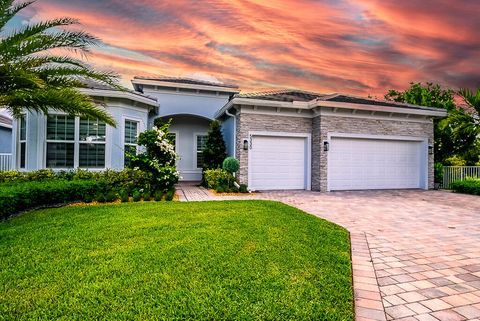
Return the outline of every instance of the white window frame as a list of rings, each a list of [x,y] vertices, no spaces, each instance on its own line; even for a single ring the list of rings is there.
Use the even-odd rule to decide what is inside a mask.
[[[76,121],[75,125],[77,125],[77,120],[78,122],[78,156],[77,154],[78,162],[78,167],[84,169],[90,169],[88,168],[95,169],[106,169],[107,149],[107,142],[106,144],[107,138],[107,126],[109,126],[105,124],[105,140],[103,141],[94,141],[88,142],[90,141],[84,141],[80,140],[80,120],[82,120],[78,117],[76,117],[75,121]],[[104,145],[105,150],[104,151],[104,166],[102,167],[80,167],[80,145],[82,145],[83,144],[87,144]],[[74,153],[74,163],[76,158]],[[75,129],[77,133],[77,128],[75,128]],[[77,138],[77,136],[74,137]]]
[[[193,168],[198,170],[199,169],[203,169],[200,167],[198,167],[197,160],[198,154],[197,137],[200,136],[207,136],[209,135],[205,132],[195,132],[193,136],[194,142],[193,146],[194,144],[193,156],[194,154],[193,161]]]
[[[142,122],[142,120],[138,118],[132,117],[124,117],[126,116],[122,117],[122,139],[123,161],[123,165],[125,168],[125,146],[135,146],[136,152],[137,154],[139,151],[139,147],[138,142],[134,144],[132,143],[127,143],[125,142],[126,128],[125,124],[127,121],[132,122],[136,122],[137,124],[137,135],[136,133],[137,141],[139,135],[141,131],[140,127]]]
[[[29,127],[27,124],[28,119],[28,115],[26,114],[21,114],[21,116],[18,120],[18,128],[17,132],[18,138],[17,150],[16,152],[18,156],[17,162],[17,166],[20,170],[24,170],[27,168],[28,152],[27,144],[28,139]],[[24,167],[21,167],[22,156],[21,153],[21,148],[22,144],[25,144],[25,163]],[[21,134],[22,126],[22,119],[24,119],[25,125],[25,139],[22,140]]]
[[[110,126],[106,125],[105,136],[105,141],[89,142],[84,141],[80,141],[80,117],[76,116],[74,122],[74,140],[52,140],[47,138],[48,124],[48,115],[45,119],[45,140],[44,147],[45,153],[43,158],[45,163],[44,164],[44,168],[49,168],[53,170],[70,170],[80,168],[90,170],[105,170],[107,165],[108,127]],[[48,153],[48,143],[65,143],[74,144],[74,162],[73,167],[48,167],[47,161]],[[79,167],[80,153],[80,144],[103,144],[105,147],[105,163],[104,167]],[[49,116],[69,116],[65,113],[60,113],[49,113]]]

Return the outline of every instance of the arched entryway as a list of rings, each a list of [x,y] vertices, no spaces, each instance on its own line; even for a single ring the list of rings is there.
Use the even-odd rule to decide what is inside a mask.
[[[174,115],[164,116],[160,118],[162,121],[166,121],[171,118],[172,120],[170,131],[171,133],[175,134],[175,145],[177,154],[179,154],[180,158],[177,162],[177,169],[179,170],[182,181],[200,181],[202,177],[202,170],[203,158],[202,151],[209,126],[210,120],[206,118],[193,115],[185,115]]]

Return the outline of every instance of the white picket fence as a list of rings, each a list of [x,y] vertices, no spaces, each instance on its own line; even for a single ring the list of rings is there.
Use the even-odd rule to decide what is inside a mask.
[[[13,165],[12,154],[4,154],[0,153],[0,171],[5,171],[13,169]]]
[[[443,183],[442,188],[449,189],[450,184],[453,182],[466,179],[467,177],[480,178],[480,166],[443,166]]]

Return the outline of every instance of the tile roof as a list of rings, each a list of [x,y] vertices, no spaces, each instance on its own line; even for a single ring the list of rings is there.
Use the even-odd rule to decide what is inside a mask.
[[[220,82],[214,82],[195,79],[191,78],[179,77],[157,76],[159,77],[139,76],[135,76],[134,79],[145,80],[162,81],[167,82],[187,84],[198,85],[214,86],[219,87],[223,87],[235,89],[240,88],[236,85],[232,84],[228,84]]]
[[[240,94],[235,95],[234,97],[243,98],[249,98],[263,100],[287,102],[299,101],[304,102],[309,102],[315,100],[319,102],[323,101],[340,102],[364,105],[370,105],[390,107],[394,107],[418,109],[423,109],[438,110],[438,108],[408,104],[399,102],[389,101],[370,98],[359,97],[352,95],[333,93],[335,94],[322,94],[300,90],[288,89],[286,90],[282,90],[259,92]]]
[[[248,93],[235,95],[235,97],[244,98],[248,98],[264,100],[268,100],[288,102],[299,101],[307,102],[326,95],[306,91],[296,90],[290,90],[286,89],[288,90],[283,90],[269,91]]]

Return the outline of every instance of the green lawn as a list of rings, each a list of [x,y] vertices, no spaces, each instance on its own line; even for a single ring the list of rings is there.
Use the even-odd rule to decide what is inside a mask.
[[[231,201],[225,202],[179,203],[155,203],[68,207],[35,211],[0,223],[0,320],[178,320],[182,319],[209,320],[232,319],[239,320],[353,320],[350,254],[348,234],[344,229],[281,203],[261,201]]]

